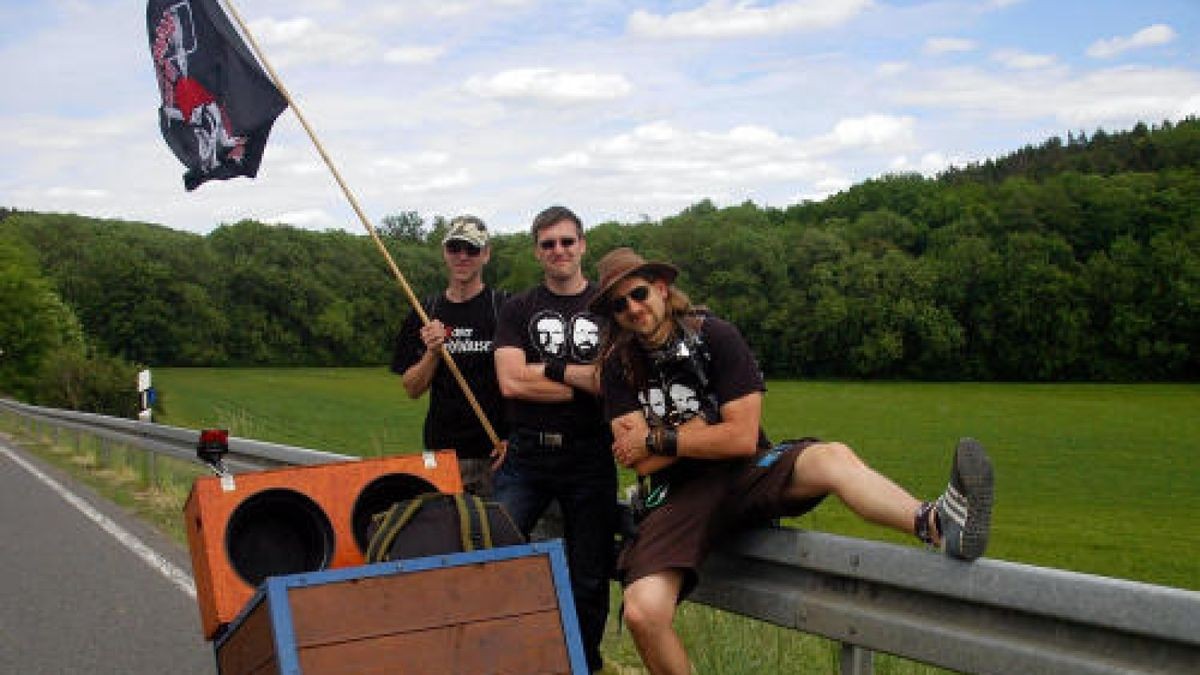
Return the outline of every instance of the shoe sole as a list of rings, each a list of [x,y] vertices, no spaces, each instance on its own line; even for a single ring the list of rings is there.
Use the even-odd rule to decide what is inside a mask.
[[[994,493],[994,477],[992,465],[988,456],[982,445],[973,439],[965,438],[958,443],[955,456],[955,467],[968,503],[968,513],[960,541],[959,556],[966,560],[974,560],[981,556],[987,548],[990,531],[990,522]]]

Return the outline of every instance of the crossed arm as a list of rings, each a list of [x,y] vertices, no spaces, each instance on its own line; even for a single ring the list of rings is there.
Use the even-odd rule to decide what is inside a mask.
[[[650,454],[645,443],[649,425],[642,411],[630,412],[613,419],[611,423],[614,440],[612,447],[614,457],[619,463],[644,475],[660,470],[682,457],[698,459],[731,459],[751,456],[756,452],[761,419],[762,392],[754,392],[723,404],[720,409],[721,421],[710,425],[700,415],[677,427],[677,457],[668,457]]]
[[[545,377],[545,363],[527,363],[524,351],[515,347],[502,347],[495,350],[496,372],[503,397],[540,402],[559,402],[572,400],[576,388],[595,395],[600,394],[595,365],[567,364],[564,375],[564,383],[555,382]]]

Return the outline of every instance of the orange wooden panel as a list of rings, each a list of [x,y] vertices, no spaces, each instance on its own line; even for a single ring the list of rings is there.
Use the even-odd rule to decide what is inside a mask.
[[[462,492],[456,456],[452,451],[433,452],[434,464],[428,467],[422,454],[370,459],[315,466],[291,467],[236,475],[233,490],[226,490],[217,476],[197,478],[183,510],[203,631],[207,639],[213,639],[221,625],[233,620],[253,595],[256,586],[265,576],[363,564],[365,525],[372,513],[385,509],[391,503],[425,491]]]

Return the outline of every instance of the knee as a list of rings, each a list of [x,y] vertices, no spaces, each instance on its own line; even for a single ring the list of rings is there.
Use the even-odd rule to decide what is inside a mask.
[[[670,630],[673,622],[675,606],[673,602],[667,602],[640,594],[627,592],[624,596],[623,611],[624,621],[634,635],[639,637],[653,634],[666,630]]]
[[[836,477],[846,471],[864,466],[862,461],[848,445],[840,442],[822,442],[806,447],[797,460],[796,467],[807,479],[818,481],[828,487],[836,482]]]
[[[803,454],[807,455],[812,452],[814,461],[822,465],[835,467],[850,464],[861,464],[860,460],[852,448],[839,441],[818,443],[805,449]]]

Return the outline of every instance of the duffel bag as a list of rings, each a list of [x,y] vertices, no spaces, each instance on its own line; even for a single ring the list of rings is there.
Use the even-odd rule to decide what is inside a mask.
[[[409,500],[394,503],[388,510],[375,515],[368,531],[369,543],[365,558],[370,563],[477,550],[526,543],[525,539],[502,506],[495,502],[486,502],[477,496],[468,494],[426,493]]]

